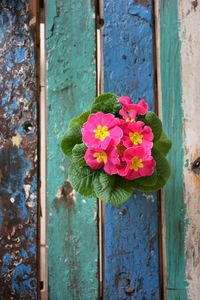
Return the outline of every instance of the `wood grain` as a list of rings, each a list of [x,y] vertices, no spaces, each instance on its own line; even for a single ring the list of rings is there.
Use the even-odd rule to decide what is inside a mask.
[[[1,284],[0,295],[0,299],[37,299],[38,278],[38,270],[37,243],[38,233],[37,229],[38,219],[38,196],[38,167],[37,144],[37,102],[38,98],[37,91],[36,68],[36,44],[35,40],[36,26],[36,19],[30,10],[29,1],[6,1],[2,0],[0,4],[0,111],[1,124],[0,145],[0,280]]]
[[[95,29],[94,8],[91,1],[59,0],[48,1],[47,10],[47,62],[48,66],[47,73],[47,81],[48,87],[47,94],[48,142],[48,248],[49,284],[49,298],[53,300],[63,299],[90,300],[97,299],[98,291],[98,261],[97,208],[96,201],[82,197],[74,192],[67,179],[67,168],[69,164],[60,149],[60,141],[66,130],[70,119],[87,110],[96,93],[95,37]]]
[[[200,109],[200,78],[199,74],[200,66],[200,7],[197,1],[180,1],[179,4],[180,39],[182,44],[181,46],[182,84],[182,97],[183,119],[183,134],[184,156],[183,160],[184,198],[186,205],[186,222],[188,223],[187,228],[185,241],[186,253],[186,272],[185,276],[188,284],[187,291],[187,299],[198,299],[200,294],[200,282],[199,280],[200,274],[200,219],[199,215],[200,209],[200,174],[200,170],[197,159],[200,157],[200,125],[199,121]]]
[[[104,251],[105,255],[104,262],[104,299],[160,299],[159,264],[158,233],[159,208],[158,199],[156,193],[150,194],[133,192],[131,198],[123,205],[117,208],[113,208],[107,204],[105,207],[105,228]],[[154,81],[153,48],[153,36],[152,1],[140,1],[120,0],[116,2],[111,0],[104,0],[104,19],[105,23],[103,31],[104,83],[104,91],[114,92],[120,95],[127,95],[133,98],[137,102],[140,98],[144,98],[149,104],[150,109],[154,110]]]
[[[182,91],[183,86],[181,72],[181,54],[180,27],[180,22],[178,12],[178,5],[179,1],[171,1],[159,0],[160,16],[159,15],[160,38],[160,54],[161,94],[162,98],[161,102],[162,112],[162,116],[164,128],[171,139],[173,144],[172,149],[169,155],[169,159],[172,169],[172,175],[164,190],[165,211],[166,233],[166,287],[165,292],[167,300],[183,299],[187,299],[185,274],[186,270],[186,257],[185,246],[186,224],[186,208],[184,194],[183,172],[184,164],[183,118]]]

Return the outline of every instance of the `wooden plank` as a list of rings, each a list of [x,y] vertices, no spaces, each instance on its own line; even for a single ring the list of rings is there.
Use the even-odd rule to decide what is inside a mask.
[[[38,285],[37,274],[37,237],[38,207],[37,203],[38,175],[37,144],[37,92],[36,69],[36,43],[35,39],[36,25],[36,19],[29,6],[29,1],[6,1],[0,1],[0,101],[1,130],[0,141],[0,280],[1,284],[0,295],[0,299],[37,299],[37,289]]]
[[[104,299],[160,299],[159,264],[158,233],[159,213],[159,203],[156,193],[149,194],[134,192],[128,202],[118,208],[113,208],[107,204],[105,207],[105,242],[104,249],[105,253],[104,264],[104,274],[105,278],[104,287]],[[154,81],[153,58],[153,38],[152,1],[139,1],[120,0],[116,2],[111,0],[104,0],[104,19],[105,23],[103,32],[104,70],[104,90],[117,93],[119,95],[128,95],[137,101],[142,97],[148,101],[150,109],[154,110]]]
[[[165,210],[166,234],[166,288],[165,293],[168,300],[182,299],[181,300],[187,299],[185,273],[186,266],[185,249],[185,243],[186,225],[185,214],[186,210],[184,198],[183,170],[184,166],[183,135],[183,128],[182,124],[183,120],[182,97],[181,55],[181,42],[179,36],[179,24],[178,5],[179,1],[171,1],[159,0],[160,8],[160,61],[161,81],[162,111],[164,128],[171,139],[173,144],[172,150],[170,153],[169,158],[172,168],[172,176],[164,190]]]
[[[199,74],[200,66],[200,58],[199,54],[200,50],[200,7],[198,1],[194,1],[190,2],[186,1],[179,1],[179,14],[181,46],[182,96],[183,120],[184,156],[183,161],[183,171],[184,183],[183,188],[184,194],[184,198],[186,205],[186,222],[188,223],[185,241],[186,253],[186,272],[185,276],[188,285],[187,290],[187,299],[199,299],[200,295],[200,283],[199,279],[200,273],[200,252],[199,254],[200,220],[199,216],[200,208],[200,195],[199,191],[200,187],[200,169],[198,164],[200,155],[200,125],[199,121],[200,107],[200,78]]]
[[[96,201],[87,199],[77,194],[75,195],[67,179],[67,167],[69,163],[61,152],[60,147],[60,142],[70,119],[86,110],[89,106],[96,93],[95,39],[95,23],[93,1],[53,0],[47,2],[47,60],[48,68],[47,73],[48,89],[47,93],[48,133],[48,254],[49,276],[49,299],[69,299],[84,300],[97,299],[98,291],[98,256],[97,211]]]

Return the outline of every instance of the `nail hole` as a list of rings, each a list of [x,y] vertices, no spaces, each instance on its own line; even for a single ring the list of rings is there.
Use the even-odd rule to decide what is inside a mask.
[[[34,132],[34,127],[31,121],[25,121],[23,125],[23,128],[26,134],[30,134]]]
[[[124,208],[124,209],[119,212],[119,216],[123,216],[127,215],[128,212],[127,209]]]
[[[192,164],[191,168],[193,172],[199,175],[200,175],[200,157],[198,157]]]

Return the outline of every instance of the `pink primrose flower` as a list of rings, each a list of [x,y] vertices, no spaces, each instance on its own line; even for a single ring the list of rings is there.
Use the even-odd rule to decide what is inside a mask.
[[[151,127],[150,127],[146,125],[142,122],[140,121],[136,121],[138,122],[134,122],[126,123],[126,126],[123,127],[123,130],[124,134],[122,139],[123,143],[126,148],[138,146],[142,146],[150,150],[153,146],[153,133]]]
[[[133,104],[133,100],[129,97],[127,96],[123,96],[118,99],[118,100],[121,105],[122,103],[122,106],[127,106],[131,104]]]
[[[110,114],[111,113],[105,114],[101,112],[98,112],[90,115],[87,122],[85,123],[84,124],[82,130],[81,129],[83,142],[89,147],[105,149],[107,148],[111,141],[113,141],[116,146],[119,143],[123,133],[122,129],[117,125],[120,125],[120,119],[114,117],[114,115]]]
[[[118,165],[120,162],[116,148],[113,141],[111,141],[111,142],[107,148],[105,151],[105,149],[97,148],[89,148],[87,149],[84,157],[86,162],[92,169],[97,170],[103,167],[105,172],[111,175],[116,174],[117,170],[116,165]]]
[[[145,176],[149,176],[153,174],[156,163],[154,159],[149,153],[149,151],[146,151],[144,147],[139,146],[137,147],[132,147],[125,150],[124,154],[124,158],[127,164],[127,174],[125,178],[130,180]]]
[[[118,100],[122,105],[122,109],[119,110],[119,114],[128,122],[130,122],[134,121],[137,115],[144,115],[147,113],[148,109],[148,104],[144,101],[146,100],[140,100],[137,105],[132,102],[132,99],[126,96],[123,96],[118,99]]]
[[[121,176],[124,177],[126,176],[128,172],[127,165],[126,161],[124,161],[124,158],[123,158],[125,150],[127,149],[124,145],[122,141],[120,141],[120,142],[116,147],[116,148],[120,162],[116,165],[116,169],[117,169],[116,173]]]

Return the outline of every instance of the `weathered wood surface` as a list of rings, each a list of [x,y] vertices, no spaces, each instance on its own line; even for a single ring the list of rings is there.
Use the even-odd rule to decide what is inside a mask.
[[[181,48],[182,78],[182,97],[183,119],[184,156],[183,162],[184,192],[184,197],[186,205],[186,220],[188,224],[186,234],[185,244],[186,248],[186,272],[185,277],[188,284],[187,291],[187,299],[195,300],[200,298],[200,176],[200,160],[198,159],[200,156],[200,124],[199,120],[200,110],[200,78],[199,74],[200,66],[200,5],[198,1],[179,1],[180,38],[182,43]]]
[[[47,4],[47,62],[48,66],[47,73],[48,88],[47,92],[48,134],[48,254],[49,276],[49,298],[53,300],[63,299],[90,300],[97,299],[98,291],[98,257],[97,208],[96,201],[84,198],[77,194],[74,194],[67,180],[67,170],[68,162],[61,153],[60,142],[70,119],[86,110],[89,106],[96,93],[95,39],[95,25],[93,1],[58,0],[60,1],[51,0]]]
[[[160,41],[161,91],[162,99],[161,104],[164,126],[173,143],[172,151],[169,156],[172,168],[172,176],[164,191],[166,232],[166,300],[182,299],[190,299],[194,300],[199,299],[200,291],[200,285],[199,281],[200,271],[199,246],[200,223],[199,218],[200,205],[199,190],[199,171],[198,160],[192,169],[193,163],[199,156],[199,120],[198,116],[200,112],[200,80],[199,76],[200,60],[199,54],[200,44],[200,9],[198,1],[160,1],[159,28],[158,33]]]
[[[160,299],[159,264],[158,233],[159,208],[158,199],[156,193],[150,194],[134,192],[132,196],[127,203],[118,208],[113,208],[107,204],[105,207],[105,226],[104,249],[105,253],[104,262],[104,300],[117,299]],[[152,1],[143,1],[121,0],[117,1],[109,0],[104,0],[103,14],[105,23],[103,31],[104,79],[104,91],[116,92],[119,95],[128,95],[137,101],[142,97],[147,100],[152,111],[154,108],[154,81],[153,58],[153,44],[152,37],[153,33],[152,6]]]
[[[185,223],[185,207],[183,191],[183,168],[184,164],[183,155],[183,128],[182,124],[183,120],[182,97],[181,61],[181,44],[179,36],[178,9],[178,5],[177,1],[163,1],[160,1],[160,56],[161,74],[162,114],[164,127],[167,133],[172,140],[173,146],[169,156],[172,169],[172,175],[164,190],[165,210],[166,234],[166,285],[165,289],[166,298],[170,300],[177,299],[187,299],[186,291],[185,270],[186,265],[185,256],[185,236],[186,232]]]
[[[36,63],[35,58],[36,54],[35,31],[36,21],[29,7],[28,2],[23,0],[15,1],[4,0],[0,2],[0,121],[1,125],[0,142],[0,287],[0,299],[37,299],[37,186],[38,177],[37,172],[37,102]]]

